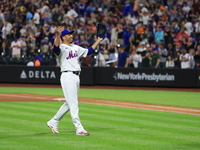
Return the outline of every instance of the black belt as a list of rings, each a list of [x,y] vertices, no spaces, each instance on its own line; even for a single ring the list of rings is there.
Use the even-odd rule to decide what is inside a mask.
[[[80,71],[62,71],[65,72],[71,72],[76,75],[79,75],[80,73]]]

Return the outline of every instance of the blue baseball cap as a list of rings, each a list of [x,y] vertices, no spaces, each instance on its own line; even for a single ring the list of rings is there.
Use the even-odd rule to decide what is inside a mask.
[[[67,29],[64,29],[62,32],[60,37],[62,38],[64,36],[68,34],[74,33],[74,31],[71,31]]]
[[[14,41],[17,41],[19,39],[16,37],[14,37]]]
[[[100,48],[99,51],[104,51],[104,49],[102,48]]]
[[[185,48],[186,47],[182,46],[178,49],[180,50],[184,50]]]
[[[125,45],[121,44],[117,44],[117,48],[125,48]]]
[[[23,35],[19,36],[22,38],[26,38],[27,37]]]
[[[156,48],[153,48],[153,51],[158,51],[158,47],[154,47]]]

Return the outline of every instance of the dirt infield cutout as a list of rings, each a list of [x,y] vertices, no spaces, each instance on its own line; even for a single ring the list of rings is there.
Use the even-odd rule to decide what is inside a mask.
[[[79,102],[82,103],[94,104],[99,105],[103,105],[120,107],[133,108],[151,110],[162,111],[180,113],[197,115],[200,115],[200,109],[196,108],[178,107],[172,106],[158,105],[139,103],[131,102],[117,101],[103,100],[84,98],[79,98]],[[51,96],[45,95],[27,94],[15,93],[9,94],[11,93],[3,93],[5,94],[0,93],[0,102],[51,102],[60,101],[62,102],[66,100],[62,97]]]

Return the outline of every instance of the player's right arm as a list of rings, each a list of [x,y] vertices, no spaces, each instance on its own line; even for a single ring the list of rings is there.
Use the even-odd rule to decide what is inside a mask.
[[[60,53],[60,48],[59,47],[62,42],[61,38],[60,38],[62,31],[64,28],[65,27],[59,26],[57,32],[54,42],[54,53],[57,55],[61,54]]]

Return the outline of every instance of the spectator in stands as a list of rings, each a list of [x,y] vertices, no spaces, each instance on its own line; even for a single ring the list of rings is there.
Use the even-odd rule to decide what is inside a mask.
[[[80,37],[80,44],[79,45],[85,48],[89,45],[88,40],[87,42],[86,35],[85,34],[81,34]]]
[[[42,63],[43,59],[41,54],[41,50],[39,48],[37,52],[36,50],[36,54],[34,58],[35,66],[40,66]]]
[[[161,40],[164,40],[163,36],[164,38],[164,31],[163,31],[161,26],[159,27],[157,27],[157,31],[155,33],[155,41],[158,43],[160,43]]]
[[[169,55],[173,56],[174,50],[175,52],[174,45],[172,43],[168,43],[167,49],[168,53],[168,55]],[[172,56],[172,58],[173,58],[173,57]]]
[[[78,17],[78,13],[70,6],[68,6],[67,16],[71,19],[74,20]]]
[[[139,35],[144,34],[145,26],[144,27],[143,22],[139,21],[141,22],[138,22],[138,23],[135,28],[136,28],[136,32],[138,36]]]
[[[150,42],[154,41],[154,37],[153,32],[152,32],[150,27],[147,27],[146,29],[145,27],[144,36],[147,41],[146,43],[152,43]]]
[[[125,2],[125,4],[123,8],[123,17],[126,17],[129,13],[130,12],[134,11],[133,10],[133,8],[131,4],[130,6],[130,2],[131,1],[127,0]]]
[[[191,36],[188,38],[188,40],[184,38],[183,39],[183,46],[186,48],[187,52],[188,54],[190,49],[195,49],[195,47],[196,41],[194,40],[193,39]]]
[[[189,57],[190,67],[192,70],[195,66],[195,59],[194,61],[195,50],[194,49],[190,49],[189,52]]]
[[[123,44],[123,35],[124,29],[123,31],[123,26],[120,22],[119,24],[118,22],[116,31],[117,33],[117,43],[121,45]]]
[[[129,63],[129,55],[125,50],[124,51],[125,47],[126,46],[118,44],[117,46],[118,54],[118,58],[117,67],[123,67],[127,68]]]
[[[149,13],[147,8],[143,7],[142,11],[141,9],[141,15],[140,13],[141,19],[142,21],[144,26],[148,25],[149,21],[150,19],[151,21],[151,18],[150,13]]]
[[[180,57],[180,52],[181,44],[177,42],[175,45],[175,50],[172,55],[175,65],[175,68],[181,68],[179,59]]]
[[[193,22],[189,21],[189,17],[187,20],[186,18],[186,21],[184,25],[185,29],[186,29],[186,33],[190,36],[193,31],[194,33],[194,28],[192,23]]]
[[[123,36],[123,43],[126,48],[130,43],[130,38],[132,34],[132,30],[133,31],[131,27],[127,27],[124,29]]]
[[[42,39],[41,44],[41,48],[40,48],[43,54],[47,53],[48,52],[49,52],[50,45],[49,42],[49,38],[48,37],[44,37],[46,38]]]
[[[49,37],[50,35],[50,26],[48,24],[44,24],[44,26],[42,28],[42,32],[44,37]],[[41,36],[41,38],[42,38],[42,37]]]
[[[194,25],[195,29],[194,30],[196,34],[196,37],[199,38],[200,38],[200,18],[198,18],[198,19],[194,21]]]
[[[0,10],[0,22],[4,23],[5,19],[5,15],[1,9]]]
[[[96,58],[96,62],[95,66],[99,66],[104,67],[106,66],[106,62],[104,56],[103,57],[104,49],[100,48],[98,52],[98,54]]]
[[[20,30],[20,35],[26,35],[28,30],[28,29],[25,23],[23,25],[22,23],[22,28]]]
[[[38,26],[40,23],[40,16],[39,11],[41,10],[37,9],[33,16],[33,20],[35,25]]]
[[[49,42],[53,45],[54,44],[54,40],[57,29],[57,27],[55,23],[51,23],[50,27],[49,28]]]
[[[146,50],[146,45],[144,41],[141,41],[137,47],[136,48],[137,54],[139,55],[139,59],[138,66],[141,67],[142,60],[142,56],[141,56],[144,50],[145,52]]]
[[[32,58],[28,61],[27,66],[34,66],[34,59]]]
[[[80,39],[80,35],[78,34],[74,34],[73,39],[74,37],[73,42],[74,40],[74,44],[79,45],[80,45],[81,40]]]
[[[149,44],[146,46],[146,50],[142,51],[141,55],[142,59],[141,66],[143,68],[149,68],[150,66],[150,62],[151,58],[150,55],[151,57],[152,48]]]
[[[190,67],[190,63],[189,58],[190,60],[190,55],[189,55],[184,47],[182,47],[181,46],[180,51],[181,52],[179,60],[181,64],[181,69],[189,69]]]
[[[29,34],[27,38],[27,42],[28,48],[31,52],[31,50],[35,50],[36,46],[36,40],[34,36],[34,34],[30,33]]]
[[[129,61],[130,59],[129,66],[129,67],[138,68],[138,64],[140,60],[140,57],[137,53],[135,49],[133,50],[130,51]]]
[[[30,10],[25,9],[26,17],[26,23],[29,24],[31,19],[33,18],[33,15],[30,11]]]
[[[37,29],[33,20],[31,19],[29,24],[27,24],[27,29],[29,33],[35,34]]]
[[[2,36],[2,29],[4,25],[3,26],[3,22],[0,22],[0,43],[1,43],[3,39]]]
[[[177,40],[176,39],[176,33],[172,31],[171,34],[171,36],[169,36],[169,42],[168,40],[169,45],[171,43],[174,47],[174,43],[175,44]]]
[[[157,48],[158,49],[157,43],[154,41],[152,41],[150,47],[151,45],[152,49]]]
[[[151,67],[154,68],[160,68],[160,55],[157,47],[156,46],[153,50],[153,54],[151,56]]]
[[[9,47],[6,42],[7,41],[3,41],[0,48],[0,57],[8,57],[10,55],[9,48]]]
[[[92,65],[92,55],[88,55],[85,57],[81,58],[81,65],[84,66],[91,67]]]
[[[116,59],[116,53],[115,55],[116,52],[116,48],[115,50],[116,45],[115,42],[111,42],[110,44],[109,42],[109,49],[108,47],[109,55],[109,61],[117,60]]]
[[[166,61],[168,54],[167,50],[163,44],[159,44],[159,48],[158,49],[160,56],[160,68],[165,68],[166,66],[165,67]]]
[[[26,40],[27,42],[27,37],[24,35],[23,34],[20,38],[21,46],[21,56],[27,56],[28,50],[28,46]]]
[[[200,63],[200,45],[198,45],[197,48],[197,50],[194,56],[195,64],[195,66],[198,66],[196,65]]]
[[[200,23],[198,14],[200,14],[199,8],[200,4],[198,0],[193,1],[191,0],[186,1],[182,0],[181,1],[177,0],[135,0],[132,6],[133,2],[128,0],[112,0],[108,1],[98,0],[91,0],[87,2],[79,1],[76,3],[69,1],[50,0],[48,1],[17,1],[7,2],[7,6],[2,2],[0,9],[0,24],[3,23],[3,26],[0,25],[0,44],[3,39],[10,45],[14,37],[19,37],[22,35],[27,35],[27,44],[33,52],[34,47],[29,45],[35,45],[36,49],[40,48],[42,39],[43,39],[47,36],[53,44],[53,40],[54,35],[49,35],[56,32],[52,24],[62,24],[68,28],[72,28],[79,34],[83,34],[89,38],[88,43],[90,45],[94,39],[95,30],[97,22],[104,22],[108,27],[108,33],[106,39],[110,42],[114,42],[127,45],[127,53],[130,46],[129,42],[137,47],[144,38],[148,40],[144,43],[150,43],[154,41],[158,44],[164,44],[167,49],[175,60],[175,67],[179,67],[178,63],[180,63],[177,49],[172,52],[173,48],[177,46],[174,44],[178,42],[183,46],[185,46],[186,50],[195,49],[199,43],[198,40],[200,36]],[[130,32],[131,37],[129,40],[129,31],[126,30],[127,25],[133,28]],[[32,18],[35,25],[26,22],[27,17],[29,21]],[[33,38],[29,38],[30,31],[35,37]],[[41,28],[47,25],[45,31]],[[168,43],[173,45],[168,49]],[[158,33],[157,29],[163,31]],[[164,37],[162,36],[162,32],[164,32]],[[143,38],[138,35],[144,35]],[[52,44],[50,46],[50,51],[52,48]],[[123,36],[126,37],[123,41]],[[104,49],[108,51],[108,48]],[[190,37],[192,41],[191,43]]]
[[[10,34],[10,30],[12,29],[12,24],[6,20],[3,22],[5,22],[2,29],[2,39],[6,40],[8,35]]]
[[[36,67],[41,66],[41,64],[39,60],[37,58],[34,62],[34,66],[38,66]]]
[[[190,6],[189,7],[187,2],[183,2],[182,6],[183,4],[182,10],[185,15],[187,15],[191,9]]]
[[[35,36],[36,42],[35,40],[36,49],[40,48],[42,36],[43,30],[42,29],[42,25],[39,25],[37,28],[37,30],[35,34]]]
[[[55,4],[55,5],[52,11],[52,21],[54,22],[58,22],[58,19],[60,15],[59,12],[58,4]]]
[[[164,32],[164,42],[166,48],[170,42],[171,34],[170,27],[168,26],[166,26]]]
[[[117,0],[110,0],[110,3],[108,5],[108,11],[113,11],[111,12],[116,13],[116,10],[117,6],[116,8],[117,4]]]
[[[188,39],[189,37],[189,36],[185,31],[185,27],[182,27],[180,31],[176,36],[176,41],[182,43],[183,38]]]
[[[111,26],[111,39],[110,37],[111,42],[112,42],[116,43],[117,41],[118,31],[117,33],[117,29],[116,25],[117,27],[116,23],[112,23]]]
[[[174,64],[175,66],[174,61],[171,55],[168,55],[166,62],[166,68],[167,68],[169,69],[174,68]]]
[[[12,56],[12,58],[21,58],[21,52],[22,44],[18,38],[16,37],[15,37],[13,42],[12,40],[11,47],[10,45],[12,52],[11,50]]]

